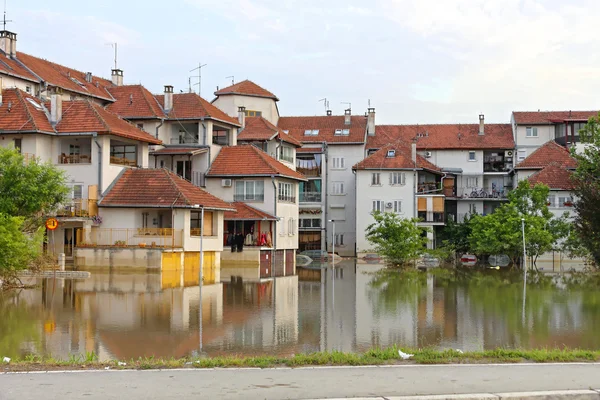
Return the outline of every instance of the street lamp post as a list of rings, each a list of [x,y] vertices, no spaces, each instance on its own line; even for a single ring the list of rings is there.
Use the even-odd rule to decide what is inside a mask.
[[[200,231],[200,238],[199,271],[199,355],[201,355],[203,350],[202,335],[202,297],[203,275],[203,237],[204,215],[204,206],[198,205],[194,205],[193,208],[201,208]]]
[[[335,219],[334,221],[333,219],[328,221],[332,223],[333,230],[332,228],[332,266],[334,266],[335,248]]]
[[[524,229],[525,225],[525,221],[523,217],[521,219],[522,225],[522,229],[523,249],[523,270],[524,282],[526,285],[527,277],[527,271],[526,252],[525,231]]]

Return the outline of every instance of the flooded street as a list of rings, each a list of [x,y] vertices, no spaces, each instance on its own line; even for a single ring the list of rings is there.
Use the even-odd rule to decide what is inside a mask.
[[[561,347],[600,349],[600,292],[592,290],[561,290],[553,288],[529,288],[523,305],[522,284],[497,285],[470,283],[446,283],[432,276],[417,280],[405,279],[402,275],[376,273],[382,266],[344,261],[333,269],[298,270],[299,276],[277,278],[260,283],[230,283],[206,285],[199,290],[197,270],[164,274],[92,272],[91,278],[79,280],[59,279],[33,279],[38,288],[0,293],[0,356],[23,357],[28,354],[41,354],[67,358],[72,354],[96,353],[100,360],[139,358],[144,356],[179,357],[191,355],[289,355],[304,352],[337,350],[346,351],[362,351],[375,346],[390,346],[450,348],[471,351],[500,347],[519,348]]]

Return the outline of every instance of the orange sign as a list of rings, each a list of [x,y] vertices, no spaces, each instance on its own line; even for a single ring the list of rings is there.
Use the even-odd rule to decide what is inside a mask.
[[[47,229],[52,231],[56,229],[58,226],[58,220],[55,218],[49,218],[48,220],[47,218],[45,225]]]

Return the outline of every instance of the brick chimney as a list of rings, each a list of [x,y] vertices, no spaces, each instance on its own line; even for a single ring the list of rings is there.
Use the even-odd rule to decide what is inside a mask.
[[[62,98],[60,94],[53,94],[52,93],[51,98],[50,121],[53,126],[55,126],[61,120],[62,116]]]
[[[92,73],[90,72],[86,72],[85,77],[86,82],[91,83],[92,83],[93,77]]]
[[[345,112],[345,119],[344,121],[345,125],[350,125],[351,123],[351,109],[346,109]]]
[[[332,110],[327,110],[326,115],[328,116],[332,116]]]
[[[479,135],[483,135],[485,134],[484,129],[484,114],[480,114],[479,117]]]
[[[246,109],[244,106],[240,106],[239,108],[238,106],[238,120],[242,128],[246,127],[245,126],[245,120],[246,116],[245,113]]]
[[[119,69],[112,69],[111,72],[111,76],[112,84],[116,86],[122,86],[123,84],[123,70]]]
[[[370,137],[375,135],[375,108],[368,108],[367,123],[367,133]]]
[[[417,146],[416,141],[413,141],[411,144],[411,158],[413,163],[416,163],[417,157]]]
[[[16,57],[16,34],[6,30],[2,30],[0,33],[0,50],[4,51],[5,55],[10,58]]]
[[[164,88],[164,107],[165,111],[170,111],[173,107],[173,86],[169,85],[165,85]]]

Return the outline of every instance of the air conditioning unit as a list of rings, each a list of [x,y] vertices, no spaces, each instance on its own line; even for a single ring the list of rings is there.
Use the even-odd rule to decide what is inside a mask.
[[[430,158],[432,156],[432,152],[428,151],[426,151],[424,156],[426,157],[424,158]]]
[[[231,187],[232,185],[232,179],[222,179],[222,187]]]
[[[505,151],[505,157],[513,157],[513,152],[512,150],[509,150]]]
[[[393,203],[391,202],[387,202],[386,204],[386,208],[391,208],[393,207]]]

